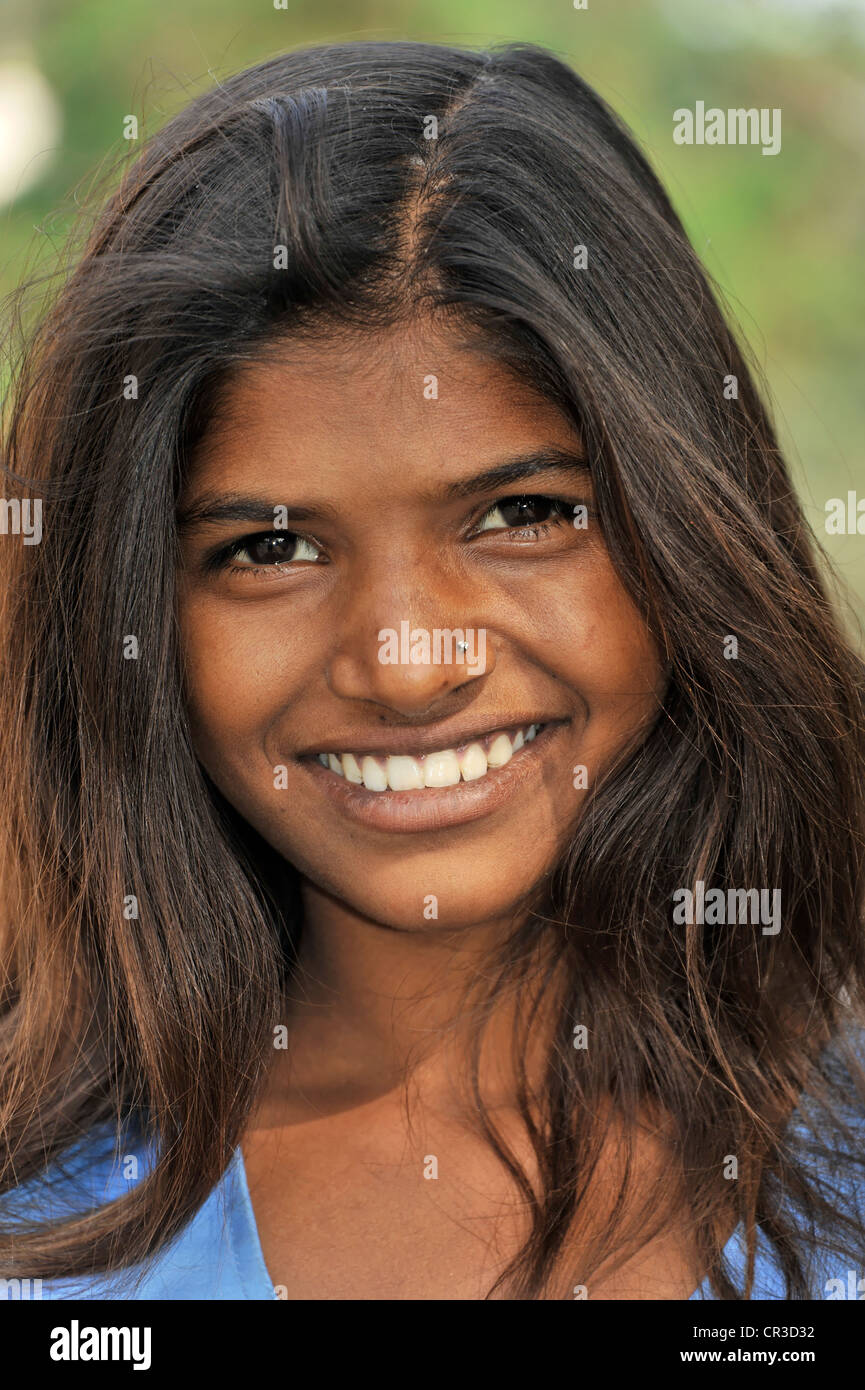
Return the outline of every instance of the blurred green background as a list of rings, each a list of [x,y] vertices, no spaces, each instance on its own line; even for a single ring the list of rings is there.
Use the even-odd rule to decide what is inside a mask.
[[[52,268],[94,175],[129,151],[121,132],[125,115],[136,114],[144,136],[225,74],[306,43],[355,38],[412,38],[477,46],[516,39],[543,43],[569,62],[611,102],[639,138],[667,187],[700,257],[721,288],[768,381],[781,437],[807,511],[860,616],[865,616],[865,536],[825,533],[825,502],[854,490],[864,498],[865,393],[861,388],[862,327],[865,316],[865,0],[589,0],[585,10],[560,0],[296,0],[200,0],[0,0],[0,294],[4,295],[36,267]],[[699,100],[708,106],[782,108],[782,151],[775,157],[763,156],[759,146],[675,146],[671,112]]]

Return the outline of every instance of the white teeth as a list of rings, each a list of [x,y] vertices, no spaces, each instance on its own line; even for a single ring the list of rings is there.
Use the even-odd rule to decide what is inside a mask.
[[[519,730],[512,736],[503,732],[493,735],[486,750],[482,741],[476,740],[458,752],[453,749],[444,749],[419,758],[406,755],[364,756],[360,758],[350,753],[318,755],[318,760],[337,775],[356,785],[362,785],[369,791],[410,791],[433,787],[446,787],[481,779],[489,770],[505,766],[516,752],[536,737],[543,725],[531,724],[528,728]]]
[[[363,783],[366,789],[374,791],[383,791],[388,789],[388,783],[386,773],[374,757],[368,755],[363,757],[361,768]]]
[[[456,753],[452,750],[444,750],[427,756],[424,765],[424,786],[429,787],[440,787],[454,785],[460,781],[460,767]]]
[[[354,755],[347,753],[342,755],[342,765],[344,774],[347,780],[358,785],[362,784],[363,780],[361,769]]]
[[[424,774],[421,766],[415,758],[409,756],[389,755],[386,760],[387,778],[389,786],[392,790],[416,790],[425,787]]]
[[[487,772],[487,757],[480,743],[475,742],[469,745],[458,758],[461,773],[464,781],[476,780]]]
[[[511,759],[513,751],[511,741],[507,734],[503,733],[495,738],[487,754],[487,762],[490,767],[502,767]]]

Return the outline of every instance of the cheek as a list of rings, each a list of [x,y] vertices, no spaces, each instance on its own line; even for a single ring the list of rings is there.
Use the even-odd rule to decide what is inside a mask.
[[[190,599],[179,606],[179,624],[185,659],[185,695],[190,722],[200,753],[208,761],[229,757],[239,742],[265,727],[285,696],[290,654],[271,630],[262,634],[257,624],[238,613],[228,613],[205,600]]]
[[[599,543],[572,568],[551,571],[516,591],[503,588],[496,596],[497,609],[494,618],[533,662],[539,664],[584,700],[591,718],[625,708],[636,699],[656,701],[664,686],[662,657],[646,621],[625,590],[605,550]]]
[[[580,655],[581,680],[597,711],[606,710],[610,712],[626,708],[632,700],[643,700],[657,696],[662,665],[658,647],[644,619],[628,597],[615,575],[610,577],[593,595],[584,622]]]
[[[642,615],[629,597],[607,556],[599,554],[580,576],[580,581],[565,594],[561,587],[546,593],[543,610],[544,652],[550,670],[567,686],[579,693],[587,715],[583,734],[588,755],[604,761],[656,712],[666,682],[661,652]]]

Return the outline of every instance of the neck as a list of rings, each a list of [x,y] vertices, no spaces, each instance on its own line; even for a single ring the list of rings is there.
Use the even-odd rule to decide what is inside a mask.
[[[303,883],[304,924],[298,960],[286,998],[287,1049],[275,1053],[270,1093],[279,1096],[280,1104],[329,1110],[350,1108],[403,1089],[411,1081],[415,1094],[426,1102],[448,1109],[460,1109],[459,1083],[471,1075],[471,1039],[484,1023],[484,1043],[477,1077],[489,1105],[514,1105],[518,1087],[511,1056],[512,1032],[518,1008],[527,1005],[526,979],[518,990],[502,987],[491,1003],[482,986],[491,979],[495,954],[516,925],[507,918],[453,930],[431,921],[428,928],[407,930],[383,925],[361,915],[314,885]],[[541,1065],[533,1053],[527,1064]]]

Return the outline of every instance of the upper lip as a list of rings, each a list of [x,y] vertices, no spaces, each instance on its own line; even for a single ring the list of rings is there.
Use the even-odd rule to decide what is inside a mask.
[[[541,725],[566,722],[564,717],[531,715],[524,716],[504,716],[486,721],[482,724],[443,727],[432,730],[403,728],[384,734],[376,729],[374,738],[369,732],[359,732],[335,738],[326,738],[297,752],[296,758],[314,757],[322,753],[344,754],[349,753],[372,756],[424,754],[450,749],[481,739],[497,731],[527,727],[531,724]]]

